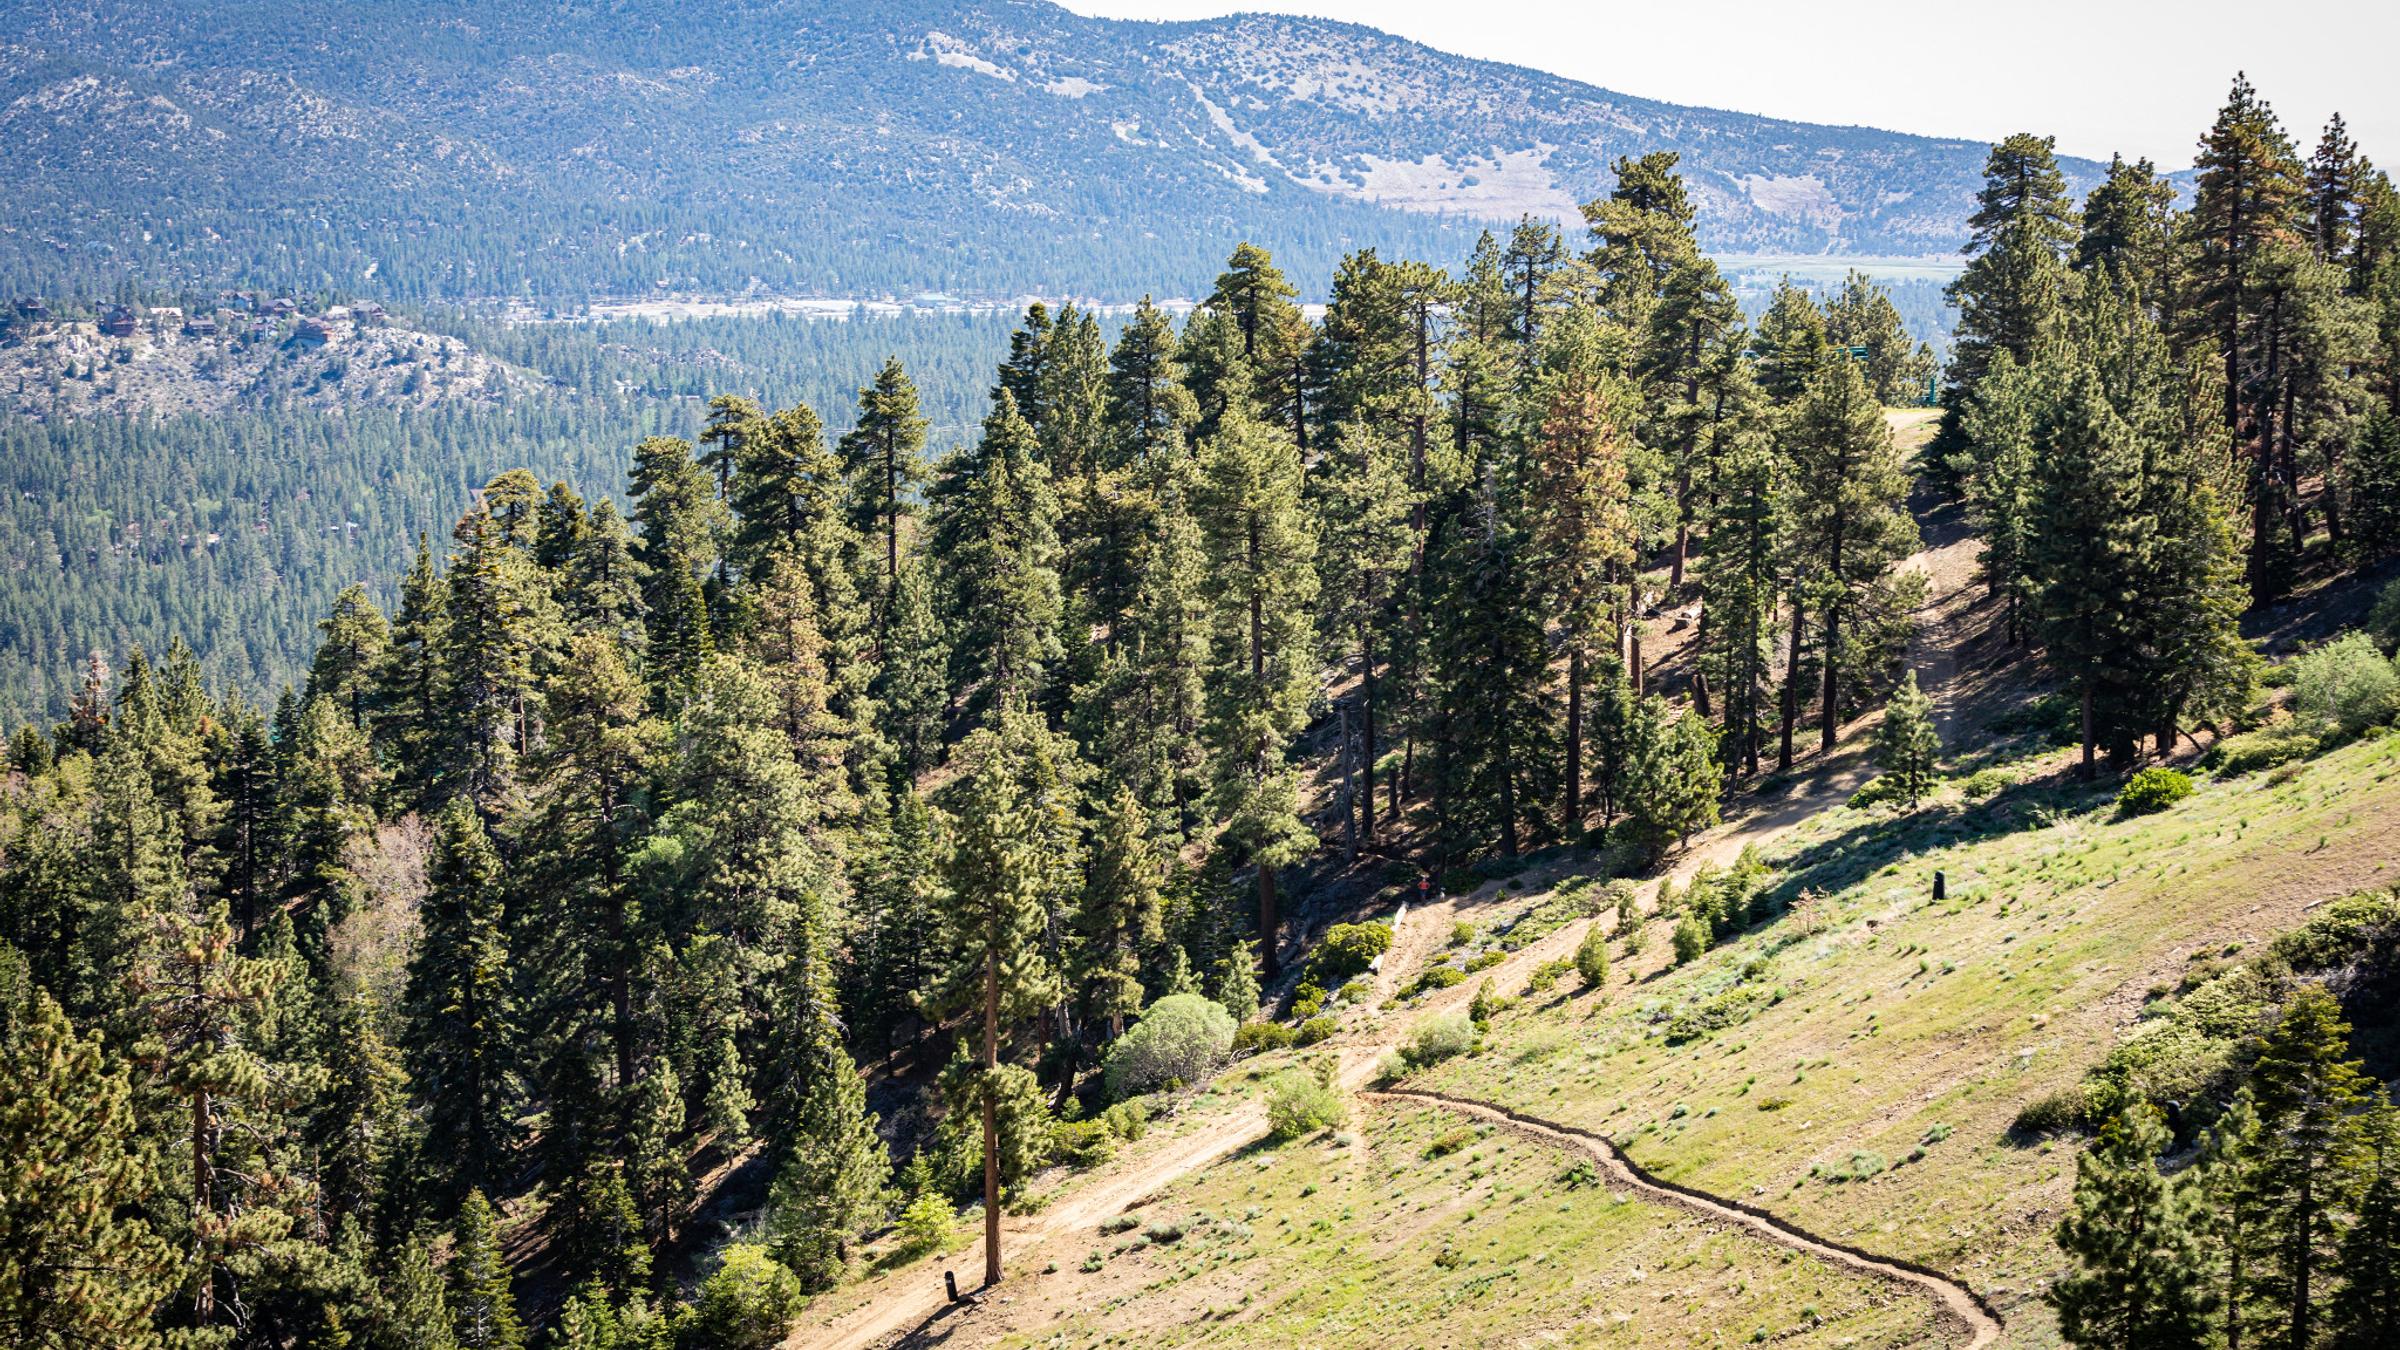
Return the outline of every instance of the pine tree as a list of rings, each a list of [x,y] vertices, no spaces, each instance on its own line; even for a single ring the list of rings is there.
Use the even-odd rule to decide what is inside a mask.
[[[2261,1306],[2257,1285],[2258,1273],[2270,1254],[2274,1233],[2266,1220],[2272,1195],[2262,1187],[2260,1178],[2261,1124],[2248,1086],[2240,1089],[2205,1137],[2195,1178],[2195,1225],[2206,1235],[2218,1337],[2228,1347],[2252,1343],[2251,1334],[2268,1331],[2269,1310]]]
[[[459,521],[453,536],[458,545],[448,570],[443,689],[439,707],[444,726],[443,753],[449,763],[443,790],[464,797],[485,812],[500,812],[517,792],[516,765],[534,742],[539,675],[561,633],[559,616],[529,556],[510,542],[486,505],[479,504]]]
[[[1824,669],[1819,713],[1821,750],[1831,751],[1845,713],[1845,681],[1855,688],[1869,672],[1860,638],[1878,625],[1906,619],[1893,579],[1893,567],[1916,547],[1917,531],[1904,506],[1910,481],[1891,433],[1854,362],[1826,365],[1811,378],[1806,394],[1791,414],[1786,441],[1792,466],[1791,495],[1797,577],[1812,597],[1823,639]]]
[[[1314,689],[1312,608],[1318,591],[1313,539],[1301,503],[1301,473],[1291,445],[1274,430],[1252,419],[1244,399],[1234,399],[1202,452],[1193,512],[1204,538],[1206,591],[1212,604],[1207,720],[1203,732],[1214,762],[1214,791],[1219,817],[1227,821],[1226,842],[1254,866],[1259,904],[1258,929],[1270,978],[1279,967],[1280,924],[1274,870],[1298,860],[1311,842],[1304,827],[1283,805],[1292,796],[1285,757]]]
[[[2149,525],[2140,515],[2140,463],[2131,431],[2104,398],[2097,373],[2086,363],[2068,372],[2069,386],[2034,429],[2037,478],[2028,565],[2035,584],[2037,626],[2050,661],[2076,682],[2081,713],[2082,773],[2087,780],[2096,773],[2095,752],[2100,740],[2099,705],[2106,689],[2125,680],[2139,573],[2151,544]]]
[[[1049,475],[1039,459],[1035,432],[1019,414],[1013,397],[1002,397],[985,421],[982,441],[968,462],[952,467],[943,516],[936,522],[936,550],[948,565],[956,687],[975,689],[979,706],[1039,695],[1052,668],[1062,658],[1057,501]]]
[[[1632,564],[1635,545],[1625,447],[1634,413],[1634,390],[1609,367],[1596,314],[1580,306],[1570,309],[1548,339],[1534,394],[1541,420],[1527,444],[1528,561],[1538,605],[1559,625],[1567,659],[1561,828],[1571,837],[1580,832],[1584,814],[1584,697],[1587,666],[1599,641],[1620,570]]]
[[[189,1254],[186,1268],[192,1323],[205,1329],[218,1323],[220,1293],[232,1263],[289,1233],[293,1217],[273,1203],[285,1184],[255,1148],[256,1132],[269,1113],[275,1067],[261,1052],[259,1027],[272,1025],[276,985],[285,967],[239,954],[221,905],[202,909],[186,897],[139,915],[126,992],[135,1038],[131,1058],[149,1074],[151,1092],[176,1104],[164,1128],[183,1164],[179,1169],[191,1199],[189,1230],[178,1237]]]
[[[2059,1314],[2061,1334],[2073,1345],[2145,1350],[2195,1350],[2206,1343],[2206,1303],[2199,1252],[2181,1200],[2171,1183],[2159,1173],[2156,1161],[2170,1143],[2157,1111],[2143,1104],[2113,1117],[2078,1161],[2073,1211],[2058,1225],[2057,1242],[2077,1268],[2053,1284],[2046,1297]]]
[[[340,710],[331,695],[317,695],[304,706],[296,739],[284,748],[284,764],[275,807],[284,830],[276,848],[286,874],[285,900],[310,926],[312,946],[321,944],[323,931],[347,915],[358,885],[350,870],[351,848],[373,825],[372,805],[378,784],[372,749],[363,731]]]
[[[448,584],[436,569],[428,540],[420,534],[415,559],[403,579],[400,607],[392,629],[375,701],[385,717],[381,740],[388,745],[397,797],[414,804],[427,802],[441,758],[434,749],[443,734],[441,707],[446,680],[443,664],[448,645]]]
[[[1560,715],[1549,688],[1549,652],[1538,610],[1526,603],[1534,588],[1520,502],[1487,472],[1483,482],[1446,508],[1435,557],[1428,566],[1433,601],[1428,613],[1427,655],[1437,710],[1425,728],[1434,753],[1433,794],[1439,847],[1446,858],[1462,860],[1493,847],[1511,857],[1548,832],[1542,807],[1558,797]]]
[[[324,1083],[307,1126],[307,1136],[319,1160],[319,1187],[325,1214],[336,1220],[348,1217],[371,1218],[399,1146],[404,1140],[405,1073],[379,1025],[379,1014],[366,995],[358,994],[334,1002],[324,1037]]]
[[[547,1217],[563,1257],[563,1268],[615,1298],[637,1293],[650,1283],[652,1264],[647,1237],[620,1161],[596,1156],[562,1188]]]
[[[1932,700],[1920,691],[1914,669],[1907,672],[1886,707],[1876,742],[1876,763],[1884,775],[1889,776],[1914,809],[1936,780],[1936,762],[1941,743],[1933,718]]]
[[[650,437],[636,445],[631,482],[647,631],[647,653],[656,688],[672,696],[686,688],[714,649],[713,619],[702,579],[716,567],[728,518],[727,509],[686,441],[672,437]]]
[[[1138,1012],[1145,1002],[1139,977],[1141,954],[1161,941],[1162,863],[1148,835],[1148,812],[1129,787],[1121,784],[1099,821],[1078,909],[1077,924],[1082,943],[1078,986],[1087,1015],[1106,1024],[1111,1039],[1121,1034],[1127,1017]]]
[[[939,762],[948,697],[947,670],[951,659],[948,638],[937,617],[932,584],[923,561],[913,553],[903,557],[883,633],[882,658],[876,669],[875,701],[883,711],[883,734],[894,752],[893,773],[910,780]]]
[[[1001,1185],[999,1114],[1012,1079],[1002,1072],[1001,1047],[1007,1027],[1055,1001],[1055,977],[1040,953],[1045,917],[1043,893],[1050,861],[1039,856],[1030,805],[1019,797],[1018,766],[1009,762],[997,732],[983,731],[969,741],[970,775],[959,785],[943,879],[936,901],[951,964],[930,1002],[935,1009],[971,1012],[980,1044],[964,1091],[945,1096],[951,1102],[976,1101],[981,1118],[985,1223],[985,1278],[988,1286],[1001,1279],[999,1232]]]
[[[799,1080],[801,1095],[786,1135],[787,1156],[769,1194],[769,1234],[778,1258],[813,1291],[832,1287],[846,1267],[857,1235],[880,1213],[882,1195],[890,1171],[889,1157],[876,1131],[877,1117],[866,1109],[864,1082],[841,1044],[824,954],[810,961],[794,960],[795,971],[786,981],[797,991],[785,1014],[785,1033],[796,1043],[785,1052],[786,1072]]]
[[[2277,532],[2286,508],[2275,472],[2272,422],[2276,394],[2270,374],[2260,265],[2271,244],[2298,240],[2305,185],[2293,148],[2273,112],[2244,77],[2238,74],[2227,102],[2201,143],[2195,201],[2185,225],[2191,246],[2184,317],[2192,337],[2212,343],[2222,364],[2223,423],[2248,462],[2247,494],[2252,515],[2248,579],[2254,595],[2262,598],[2281,591],[2290,563],[2282,554]]]
[[[570,639],[561,669],[546,684],[547,739],[535,764],[531,826],[541,907],[551,923],[530,934],[550,960],[549,996],[555,1003],[542,1021],[573,1024],[604,1008],[600,1023],[611,1046],[618,1085],[632,1082],[636,1050],[632,979],[636,960],[631,855],[650,818],[646,779],[661,750],[664,728],[645,718],[645,692],[615,637],[589,632]]]
[[[1408,519],[1414,505],[1399,449],[1362,420],[1347,423],[1330,437],[1330,448],[1312,484],[1317,494],[1317,556],[1322,562],[1320,632],[1340,647],[1340,659],[1356,658],[1359,670],[1358,831],[1370,848],[1376,842],[1375,787],[1378,722],[1377,692],[1379,656],[1412,556]]]
[[[423,933],[410,966],[403,1010],[406,1023],[404,1054],[413,1088],[424,1108],[427,1157],[440,1160],[436,1189],[451,1195],[506,1181],[506,1159],[514,1141],[514,1110],[518,1095],[516,1031],[501,887],[501,864],[480,819],[464,801],[454,801],[440,818],[422,915]]]
[[[1733,773],[1757,774],[1770,722],[1770,679],[1779,600],[1783,587],[1783,464],[1766,437],[1754,431],[1734,437],[1719,463],[1700,563],[1700,584],[1706,598],[1700,640],[1700,674],[1719,705],[1726,768]]]
[[[2115,155],[2103,181],[2088,195],[2083,210],[2083,231],[2071,259],[2075,271],[2086,275],[2106,270],[2126,277],[2144,294],[2156,300],[2166,298],[2175,247],[2175,189],[2146,158],[2130,163]]]
[[[860,1043],[887,1049],[896,1043],[897,1022],[930,978],[937,960],[938,933],[933,909],[937,841],[930,811],[909,780],[894,788],[877,837],[871,835],[853,870],[858,929],[854,942],[854,958],[863,969],[855,982],[862,992],[853,1013]]]
[[[401,1246],[385,1278],[384,1308],[376,1350],[458,1350],[441,1275],[435,1268],[425,1242],[412,1239]]]
[[[1653,695],[1643,700],[1628,764],[1626,795],[1627,825],[1637,845],[1652,857],[1663,856],[1670,844],[1686,845],[1692,833],[1716,824],[1720,813],[1721,770],[1717,762],[1717,735],[1704,718],[1690,712],[1675,714]]]
[[[660,1056],[644,1067],[628,1090],[627,1124],[622,1143],[622,1158],[628,1187],[652,1247],[663,1248],[674,1239],[693,1190],[682,1142],[686,1118],[682,1081],[671,1058]]]
[[[1198,414],[1197,403],[1185,385],[1178,340],[1169,317],[1145,296],[1112,348],[1107,386],[1108,423],[1116,439],[1109,460],[1112,467],[1144,470],[1179,457]]]
[[[2330,1302],[2328,1321],[2334,1343],[2348,1350],[2387,1345],[2400,1341],[2400,1115],[2385,1092],[2376,1091],[2358,1128],[2361,1185],[2352,1208],[2356,1218],[2341,1236],[2337,1264],[2340,1283]]]
[[[1808,293],[1787,276],[1780,280],[1766,311],[1761,316],[1750,347],[1759,367],[1759,385],[1777,405],[1797,402],[1809,389],[1832,353],[1823,315]]]
[[[174,1290],[172,1254],[134,1213],[153,1183],[140,1143],[124,1074],[104,1053],[100,1037],[80,1035],[14,951],[0,947],[0,1337],[30,1350],[85,1346],[151,1347],[159,1342],[151,1317]]]
[[[453,1335],[459,1350],[523,1350],[525,1334],[517,1312],[509,1271],[499,1240],[497,1216],[480,1189],[470,1189],[462,1203],[453,1232],[453,1244],[447,1272],[446,1305],[451,1315]]]
[[[1857,270],[1847,272],[1841,289],[1824,307],[1828,343],[1833,347],[1863,350],[1864,376],[1878,401],[1889,406],[1922,401],[1933,367],[1930,350],[1912,340],[1887,291]]]
[[[610,637],[629,652],[640,653],[646,640],[645,605],[646,569],[638,557],[633,535],[613,501],[604,498],[592,511],[571,558],[567,559],[560,604],[570,633],[590,633]]]
[[[2265,1202],[2264,1226],[2270,1234],[2268,1263],[2251,1278],[2260,1296],[2275,1309],[2276,1343],[2294,1347],[2315,1345],[2326,1314],[2327,1285],[2336,1257],[2339,1219],[2356,1146],[2356,1112],[2365,1099],[2365,1080],[2356,1061],[2348,1060],[2349,1029],[2334,998],[2319,985],[2302,985],[2286,1006],[2280,1021],[2267,1035],[2251,1074],[2261,1129],[2256,1180]]]
[[[1945,294],[1961,310],[1943,394],[1944,418],[1931,449],[1943,463],[1978,452],[1963,425],[1995,360],[2004,353],[2021,367],[2031,360],[2043,335],[2055,321],[2068,279],[2064,256],[2076,237],[2075,217],[2053,154],[2054,140],[2019,133],[1992,146],[1976,211],[1970,218],[1969,263]]]
[[[331,614],[318,625],[320,640],[308,678],[306,695],[331,698],[353,725],[369,727],[375,675],[383,663],[390,640],[390,627],[363,585],[352,584],[338,594]]]

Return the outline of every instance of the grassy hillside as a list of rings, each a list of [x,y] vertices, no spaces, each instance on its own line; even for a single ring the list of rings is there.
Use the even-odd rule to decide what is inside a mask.
[[[1232,1345],[1329,1344],[1982,1344],[1923,1289],[1819,1259],[1796,1242],[1697,1213],[1618,1174],[1572,1134],[1494,1128],[1498,1110],[1606,1138],[1657,1179],[1766,1214],[1825,1242],[1941,1272],[2002,1317],[1998,1345],[2059,1345],[2042,1293],[2064,1264],[2050,1236],[2071,1191],[2080,1139],[2019,1130],[2024,1107],[2074,1087],[2185,980],[2302,924],[2325,900],[2400,879],[2388,842],[2400,811],[2400,735],[2363,740],[2271,773],[2213,779],[2164,813],[2120,819],[2111,784],[2084,786],[2026,724],[2023,693],[1981,669],[1944,706],[1952,776],[1920,810],[1843,803],[1862,778],[1865,719],[1834,756],[1762,794],[1676,862],[1665,886],[1641,885],[1638,924],[1610,936],[1611,971],[1597,992],[1555,969],[1593,923],[1615,929],[1617,909],[1598,859],[1563,853],[1407,916],[1370,994],[1341,1005],[1342,1030],[1328,1046],[1240,1064],[1110,1167],[1057,1180],[1009,1230],[1018,1277],[988,1304],[906,1316],[882,1328],[965,1346]],[[1461,1010],[1484,978],[1504,1001],[1473,1052],[1389,1084],[1492,1108],[1479,1117],[1385,1094],[1353,1095],[1347,1129],[1278,1147],[1265,1141],[1257,1087],[1301,1055],[1338,1053],[1343,1083],[1363,1088],[1415,1027]],[[1685,886],[1746,843],[1763,846],[1767,920],[1678,965],[1668,935]],[[875,1345],[852,1310],[910,1303],[938,1280],[932,1264],[893,1269],[812,1309],[793,1344]],[[1461,984],[1410,993],[1435,964],[1475,971]]]
[[[2056,1343],[2039,1293],[2060,1262],[2049,1236],[2073,1181],[2073,1149],[2011,1133],[2024,1105],[2076,1083],[2196,961],[2254,946],[2299,923],[2315,903],[2395,878],[2388,840],[2400,810],[2400,737],[2340,749],[2291,773],[2214,782],[2162,815],[2119,821],[2104,797],[2057,784],[2046,757],[2018,766],[2031,778],[1977,801],[1955,786],[1913,818],[1843,807],[1797,829],[1775,860],[1793,912],[1674,970],[1659,923],[1646,924],[1640,954],[1620,962],[1604,993],[1537,997],[1496,1018],[1484,1052],[1422,1075],[1421,1084],[1605,1132],[1660,1175],[1801,1217],[1821,1232],[1956,1273],[2008,1316],[2011,1344]],[[1945,874],[1949,899],[1931,899],[1934,872]]]

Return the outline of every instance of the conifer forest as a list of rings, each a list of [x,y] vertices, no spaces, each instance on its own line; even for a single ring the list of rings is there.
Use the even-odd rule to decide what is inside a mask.
[[[2044,135],[1988,146],[1938,349],[1869,275],[1744,297],[1705,240],[1703,183],[1671,149],[1619,156],[1578,219],[1494,223],[1442,258],[1360,246],[1305,284],[1237,229],[1194,303],[1036,302],[923,339],[868,324],[789,359],[806,378],[709,380],[735,329],[690,329],[644,376],[636,342],[421,316],[493,362],[470,408],[331,411],[289,403],[105,423],[12,413],[8,649],[27,663],[0,775],[0,1341],[12,1346],[490,1350],[912,1345],[1702,1344],[2372,1347],[2400,1342],[2400,905],[2390,848],[2400,828],[2400,195],[2336,118],[2310,143],[2237,79],[2183,176],[2119,157],[2080,191]],[[111,472],[219,498],[243,447],[286,438],[267,495],[305,500],[315,464],[453,519],[395,551],[384,517],[304,556],[260,535],[172,590],[126,591],[58,493]],[[478,462],[530,462],[460,483],[415,428],[441,417]],[[181,637],[77,651],[71,634],[164,616]]]

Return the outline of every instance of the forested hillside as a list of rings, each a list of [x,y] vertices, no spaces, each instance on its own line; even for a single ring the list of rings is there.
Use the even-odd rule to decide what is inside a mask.
[[[1759,254],[1952,254],[1963,242],[1981,149],[1972,143],[1678,107],[1513,67],[1456,58],[1366,28],[1255,14],[1178,25],[1089,20],[1047,3],[556,3],[550,0],[400,6],[356,0],[314,5],[304,26],[272,4],[11,2],[0,11],[0,167],[11,187],[0,244],[0,293],[115,297],[121,283],[325,290],[391,300],[530,298],[550,302],[657,293],[1077,295],[1115,301],[1203,294],[1228,237],[1279,240],[1285,267],[1315,295],[1346,251],[1458,258],[1484,223],[1532,215],[1579,225],[1577,205],[1604,192],[1616,156],[1682,152],[1706,246]],[[2081,187],[2100,167],[2070,164]]]
[[[1477,238],[1456,269],[1364,248],[1341,258],[1319,318],[1265,249],[1237,246],[1185,323],[1146,302],[1112,335],[1082,306],[1027,308],[959,452],[938,459],[909,362],[772,379],[675,409],[628,448],[538,404],[493,412],[491,452],[551,463],[460,484],[453,464],[396,489],[450,500],[455,525],[408,556],[393,605],[352,586],[318,620],[306,682],[269,707],[209,681],[182,644],[83,672],[66,714],[14,732],[0,802],[0,1321],[25,1345],[764,1347],[895,1270],[922,1300],[976,1216],[986,1282],[1010,1279],[1002,1211],[1040,1208],[1062,1169],[1097,1175],[1150,1132],[1189,1149],[1183,1169],[1133,1178],[1130,1203],[1259,1138],[1310,1139],[1360,1113],[1437,1107],[1416,1074],[1474,1076],[1511,1008],[1568,976],[1605,990],[1612,960],[1707,972],[1685,1004],[1617,1002],[1636,1063],[1755,1018],[1758,1039],[1854,986],[1709,958],[1756,927],[1794,938],[1859,919],[1813,952],[1936,965],[1878,933],[1918,907],[1850,893],[1902,867],[1871,819],[1798,860],[1737,856],[1699,882],[1682,853],[1734,803],[1839,804],[1791,791],[1871,715],[1883,776],[1853,809],[1941,795],[1945,723],[1920,687],[1923,518],[1965,518],[2011,679],[2048,686],[2014,733],[2067,731],[2057,800],[2143,816],[2191,789],[2162,762],[2202,738],[2244,765],[2321,755],[2366,778],[2400,699],[2385,626],[2277,668],[2291,711],[2269,707],[2246,613],[2400,552],[2400,198],[2334,127],[2304,156],[2244,82],[2210,129],[2190,211],[2148,164],[2116,164],[2078,207],[2046,140],[2018,135],[1987,151],[1937,436],[1912,459],[1886,416],[1936,374],[1882,291],[1781,289],[1751,325],[1695,231],[1701,191],[1670,152],[1625,158],[1574,233],[1536,218]],[[2266,969],[2278,1032],[2182,1097],[2258,1228],[2111,1228],[2169,1210],[2154,1079],[2026,1118],[2044,1137],[2108,1119],[2075,1220],[2037,1259],[2054,1323],[2082,1344],[2202,1344],[2205,1303],[2109,1302],[2109,1288],[2197,1289],[2228,1267],[2233,1326],[2374,1343],[2400,1245],[2371,1200],[2391,1119],[2321,997],[2275,985],[2332,964]],[[1812,1237],[1803,1185],[1731,1199],[1624,1171],[1578,1201],[1624,1153],[1595,1133],[1584,1168],[1490,1176],[1476,1125],[1375,1121],[1373,1199],[1424,1184],[1489,1186],[1487,1249],[1538,1211],[1672,1255],[1631,1194],[1784,1243],[1724,1297],[1682,1299],[1673,1336],[1817,1336],[1835,1312],[1886,1337],[2028,1335],[2020,1303],[1877,1248],[1902,1225]],[[1203,1224],[1072,1210],[1074,1241],[1126,1234],[1118,1258],[1202,1238],[1260,1259],[1251,1288],[1352,1289],[1261,1254],[1266,1199],[1226,1189]],[[1396,932],[1376,915],[1523,875],[1537,863],[1590,876],[1508,934]],[[560,328],[491,338],[497,357],[602,400],[645,362]],[[1445,1238],[1389,1296],[1442,1325],[1511,1279]],[[1357,1097],[1352,1027],[1452,989]],[[2035,972],[2073,914],[2001,906],[1989,941]],[[1277,1345],[1294,1334],[1246,1295],[1157,1321]],[[826,1338],[857,1345],[919,1325],[899,1300]],[[1667,946],[1610,951],[1603,918],[1636,933],[1647,912],[1672,918]],[[2096,878],[2095,845],[2034,863],[2045,886]],[[1287,1261],[1355,1217],[1346,1207],[1275,1235]],[[1948,1304],[1914,1326],[1877,1295],[1895,1278]],[[34,443],[49,483],[113,463]],[[1550,958],[1509,990],[1466,983],[1516,954]],[[1524,1262],[1529,1283],[1601,1266],[1585,1254]],[[2238,850],[2247,819],[2168,846]],[[1647,1066],[1610,1086],[1621,1098],[1675,1090]],[[397,457],[356,441],[361,496]],[[1493,1337],[1519,1334],[1502,1297],[1473,1308]],[[411,435],[398,417],[345,421],[345,434]],[[1660,1147],[1700,1126],[1661,1102]],[[2312,1330],[2310,1279],[2345,1299]],[[641,377],[696,393],[674,355]],[[1857,1156],[1819,1189],[1880,1174]],[[2343,815],[2317,845],[2373,829]]]
[[[252,338],[249,315],[224,314],[227,336],[194,339],[146,318],[132,337],[101,336],[95,320],[63,312],[35,324],[18,318],[0,344],[0,370],[17,367],[16,395],[28,416],[0,416],[0,604],[0,715],[12,723],[63,716],[92,652],[119,663],[131,648],[185,638],[210,679],[264,701],[305,675],[322,612],[342,587],[359,582],[382,604],[392,604],[417,534],[441,538],[464,495],[513,465],[620,494],[626,448],[651,432],[683,429],[714,392],[840,408],[887,355],[900,357],[921,383],[934,447],[945,450],[972,435],[992,359],[1007,346],[1008,319],[966,315],[815,321],[797,317],[514,326],[435,311],[401,318],[310,351],[287,316]]]

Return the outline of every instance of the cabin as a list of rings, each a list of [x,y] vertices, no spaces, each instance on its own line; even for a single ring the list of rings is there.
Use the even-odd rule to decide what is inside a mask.
[[[198,338],[211,338],[218,335],[219,327],[215,317],[207,315],[195,315],[186,319],[182,329],[184,336]]]
[[[333,339],[333,329],[322,319],[311,317],[301,319],[295,329],[293,340],[300,347],[313,349],[328,346]]]
[[[99,323],[99,330],[103,335],[115,338],[131,338],[138,332],[139,317],[132,307],[119,305],[105,311]]]
[[[274,317],[290,317],[298,312],[298,305],[289,298],[278,297],[260,306],[258,312]]]
[[[51,316],[51,312],[45,301],[37,297],[28,297],[18,301],[16,307],[17,317],[29,321],[47,321]]]

